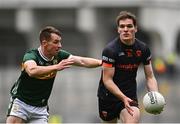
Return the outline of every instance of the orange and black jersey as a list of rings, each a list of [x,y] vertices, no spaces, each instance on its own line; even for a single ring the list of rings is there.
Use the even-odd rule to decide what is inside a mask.
[[[136,77],[138,68],[141,63],[145,64],[143,65],[147,65],[150,63],[151,57],[151,53],[149,49],[146,45],[146,44],[142,42],[137,39],[135,39],[135,43],[133,45],[129,46],[126,45],[121,42],[119,38],[117,38],[112,41],[105,47],[103,51],[102,56],[103,67],[113,67],[115,68],[115,72],[113,78],[114,83],[118,86],[121,91],[127,96],[133,99],[137,99],[137,95],[136,92],[137,88]],[[103,99],[107,99],[118,100],[115,96],[108,91],[104,85],[103,81],[102,80],[102,74],[101,77],[98,90],[98,97]]]

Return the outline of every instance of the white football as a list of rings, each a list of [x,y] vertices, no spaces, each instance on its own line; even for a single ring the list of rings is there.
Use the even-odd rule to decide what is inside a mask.
[[[163,110],[164,106],[166,103],[165,104],[165,100],[163,96],[163,95],[158,92],[154,91],[153,91],[146,93],[143,99],[143,102],[144,108],[146,111],[147,112],[151,114],[160,114]]]

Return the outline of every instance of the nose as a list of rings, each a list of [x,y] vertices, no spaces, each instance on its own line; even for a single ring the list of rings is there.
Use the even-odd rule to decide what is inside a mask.
[[[124,28],[124,31],[127,31],[128,29],[128,27],[126,25]]]
[[[62,48],[62,44],[60,42],[58,45],[59,48]]]

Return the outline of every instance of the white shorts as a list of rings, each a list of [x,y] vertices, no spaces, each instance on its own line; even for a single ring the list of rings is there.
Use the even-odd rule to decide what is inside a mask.
[[[13,99],[12,99],[8,109],[8,116],[15,116],[21,118],[27,122],[28,123],[48,123],[48,116],[49,118],[48,108],[47,106],[41,107],[32,106],[25,103],[17,98]]]

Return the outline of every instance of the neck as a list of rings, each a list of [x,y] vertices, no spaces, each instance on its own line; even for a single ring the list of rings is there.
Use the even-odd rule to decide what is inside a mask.
[[[44,48],[40,46],[38,49],[41,55],[45,60],[50,61],[52,60],[54,56],[51,56],[45,52]]]
[[[135,41],[135,39],[129,40],[124,40],[120,39],[122,40],[120,41],[126,45],[133,45]]]

